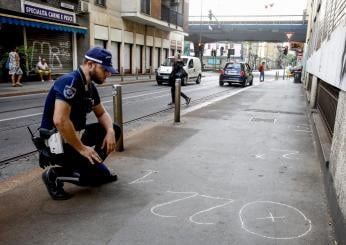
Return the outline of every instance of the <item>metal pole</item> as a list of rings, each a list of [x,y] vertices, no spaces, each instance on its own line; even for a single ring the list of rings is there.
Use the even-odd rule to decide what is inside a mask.
[[[285,80],[285,73],[286,69],[284,65],[283,74],[283,80]]]
[[[113,106],[114,122],[115,122],[120,126],[121,130],[121,134],[119,139],[117,143],[116,150],[117,151],[119,152],[124,151],[123,138],[123,123],[122,104],[122,86],[118,84],[112,86],[113,90],[112,94],[113,96]]]
[[[181,85],[181,79],[179,78],[175,80],[175,107],[174,122],[180,122],[180,101]]]

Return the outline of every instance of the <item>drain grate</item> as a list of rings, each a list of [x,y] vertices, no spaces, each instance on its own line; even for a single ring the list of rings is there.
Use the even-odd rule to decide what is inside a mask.
[[[244,111],[257,112],[272,113],[286,114],[299,115],[305,115],[305,113],[301,112],[297,112],[285,111],[275,110],[271,110],[255,109],[247,109]]]
[[[274,123],[275,125],[276,119],[274,118],[261,118],[253,117],[249,120],[252,122],[259,122]]]

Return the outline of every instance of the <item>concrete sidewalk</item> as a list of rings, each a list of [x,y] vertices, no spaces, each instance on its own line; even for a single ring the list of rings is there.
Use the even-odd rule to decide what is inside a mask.
[[[51,87],[53,83],[47,81],[43,82],[39,81],[32,81],[28,82],[23,82],[24,85],[21,87],[12,87],[10,82],[6,83],[0,83],[0,97],[6,97],[23,95],[30,94],[47,93]],[[119,76],[113,76],[107,79],[106,83],[101,85],[97,85],[98,87],[111,86],[116,83],[119,84],[127,84],[131,83],[151,81],[155,81],[155,75],[141,75],[137,77],[132,75],[130,76],[124,76],[123,79]]]
[[[151,245],[190,244],[247,245],[302,244],[325,245],[334,244],[333,226],[331,226],[320,166],[317,157],[310,121],[306,113],[305,98],[300,84],[295,84],[290,80],[280,80],[242,89],[236,93],[196,107],[192,105],[182,117],[182,122],[175,124],[171,120],[155,124],[125,138],[125,152],[111,154],[106,163],[118,173],[120,181],[97,188],[81,188],[67,185],[67,190],[75,195],[72,199],[59,202],[50,199],[39,176],[42,170],[38,169],[0,185],[0,240],[2,244],[108,244]]]

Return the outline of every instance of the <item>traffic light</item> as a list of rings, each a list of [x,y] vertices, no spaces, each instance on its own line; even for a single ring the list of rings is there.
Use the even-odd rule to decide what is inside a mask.
[[[287,55],[288,53],[288,46],[285,46],[283,52],[284,55]]]
[[[220,51],[220,56],[223,56],[224,48],[225,47],[221,46]]]
[[[212,15],[213,17],[212,10],[209,10],[208,16],[209,20],[212,20]]]
[[[229,50],[228,48],[228,52],[227,57],[230,58],[230,56],[233,56],[235,51],[234,48],[230,48]]]
[[[211,52],[211,56],[214,56],[215,58],[216,54],[216,50],[212,49]]]

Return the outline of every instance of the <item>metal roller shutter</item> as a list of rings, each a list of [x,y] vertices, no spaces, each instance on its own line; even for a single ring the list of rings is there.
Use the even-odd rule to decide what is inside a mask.
[[[27,28],[27,42],[29,53],[29,69],[33,71],[36,67],[39,57],[46,59],[48,64],[51,69],[53,74],[58,74],[67,73],[73,70],[72,40],[72,34],[67,32],[61,32],[32,28]]]
[[[136,47],[137,50],[136,54],[137,52],[136,68],[137,68],[139,73],[143,72],[142,71],[142,46],[138,45]]]
[[[125,43],[124,48],[124,67],[125,73],[131,73],[131,58],[132,54],[131,50],[132,46],[133,45]]]
[[[158,68],[159,60],[159,50],[160,49],[156,48],[154,50],[154,69],[157,69]]]
[[[112,64],[114,68],[118,71],[119,71],[119,58],[120,60],[119,53],[119,49],[120,43],[117,42],[113,42],[112,40],[111,45],[112,60]]]
[[[317,107],[324,121],[329,133],[330,138],[332,138],[334,133],[334,127],[336,115],[339,93],[340,90],[321,80],[319,80],[318,84],[317,93],[317,97],[316,101]]]

